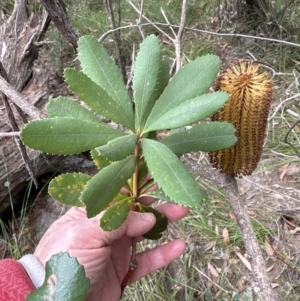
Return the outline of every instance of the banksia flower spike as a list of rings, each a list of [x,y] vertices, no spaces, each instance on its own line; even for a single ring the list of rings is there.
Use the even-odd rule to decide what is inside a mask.
[[[268,115],[272,96],[273,85],[266,72],[259,73],[259,64],[249,61],[241,61],[231,64],[229,68],[223,71],[216,81],[216,89],[230,93],[230,99],[223,108],[212,116],[212,121],[227,121],[235,126],[238,139],[237,143],[231,148],[209,153],[209,159],[213,166],[217,168],[222,172],[232,176],[250,175],[256,168],[261,156],[264,141]]]

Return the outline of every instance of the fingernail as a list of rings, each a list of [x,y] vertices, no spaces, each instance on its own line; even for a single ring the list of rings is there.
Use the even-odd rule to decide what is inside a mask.
[[[141,214],[141,218],[146,221],[151,221],[155,219],[155,217],[153,213],[139,213]]]

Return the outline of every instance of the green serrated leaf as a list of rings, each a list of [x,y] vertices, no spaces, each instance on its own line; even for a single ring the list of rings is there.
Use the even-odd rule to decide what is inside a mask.
[[[171,149],[175,154],[179,156],[185,153],[188,153],[194,151],[200,151],[209,152],[231,147],[237,142],[237,138],[234,133],[235,133],[235,129],[233,125],[227,122],[209,122],[211,123],[197,125],[190,129],[185,131],[178,132],[168,136],[160,141]]]
[[[129,134],[112,140],[107,143],[107,144],[97,148],[96,149],[101,155],[105,156],[108,160],[113,161],[118,161],[123,159],[132,154],[135,148],[137,140],[137,135],[133,134]]]
[[[80,207],[84,207],[84,205],[79,199],[81,193],[84,188],[86,183],[91,179],[91,176],[83,173],[66,173],[68,174],[63,174],[56,177],[51,181],[49,185],[48,192],[52,197],[61,203],[68,205],[76,206]]]
[[[63,253],[61,253],[51,256],[50,260],[46,262],[46,272],[45,279],[43,285],[38,288],[27,296],[26,301],[39,301],[43,300],[54,301],[82,301],[86,300],[87,295],[90,287],[90,281],[85,274],[84,267],[78,263],[77,259],[69,256],[67,252]],[[50,279],[51,275],[55,275],[56,281],[56,285],[53,285]]]
[[[165,193],[168,196],[176,203],[186,206],[195,206],[200,204],[206,196],[206,192],[200,189],[196,181],[173,152],[165,145],[157,141],[143,138],[141,144],[146,163],[154,179]]]
[[[81,71],[74,69],[65,69],[64,74],[66,81],[73,92],[83,101],[95,112],[100,114],[105,117],[112,120],[117,123],[125,126],[130,128],[131,124],[128,121],[124,113],[122,105],[114,100],[108,93]]]
[[[132,175],[134,171],[135,167],[135,156],[130,156],[120,161],[114,162],[102,170],[98,173],[89,181],[87,183],[81,195],[80,199],[86,206],[87,211],[87,215],[89,218],[96,215],[106,208],[109,204],[119,192],[126,182]]]
[[[229,94],[222,92],[213,92],[215,93],[205,94],[192,99],[189,99],[183,102],[179,105],[171,109],[163,115],[156,119],[154,123],[150,124],[144,128],[144,132],[165,129],[173,129],[185,126],[190,125],[210,116],[214,113],[221,109],[229,98]]]
[[[167,86],[170,79],[169,73],[170,69],[169,63],[167,60],[163,59],[162,58],[160,65],[160,70],[158,75],[158,79],[154,93],[152,95],[149,107],[151,110],[154,104],[158,99],[164,90],[166,86]]]
[[[53,118],[56,117],[67,117],[76,118],[82,120],[98,123],[102,123],[98,117],[91,112],[86,109],[79,104],[68,98],[61,96],[57,97],[59,98],[54,99],[50,97],[49,101],[46,106],[46,110],[49,116]]]
[[[24,144],[34,149],[53,154],[66,155],[75,154],[95,148],[102,145],[115,138],[125,135],[125,133],[121,131],[102,124],[98,124],[91,122],[74,118],[65,117],[58,117],[54,118],[31,121],[22,129],[20,137]]]
[[[158,40],[155,35],[150,35],[141,43],[139,52],[136,59],[132,86],[134,91],[135,109],[135,117],[136,129],[140,129],[145,121],[145,114],[150,113],[145,111],[148,105],[151,100],[157,84],[160,69],[161,57],[161,48]]]
[[[168,224],[168,220],[162,213],[151,207],[139,204],[140,212],[149,212],[154,214],[156,219],[156,222],[153,228],[143,235],[145,238],[155,240],[159,239],[162,237],[162,233],[167,229]]]
[[[115,64],[112,59],[107,53],[102,45],[92,36],[82,36],[78,42],[78,56],[83,72],[93,81],[106,91],[118,105],[122,110],[124,116],[126,126],[131,130],[134,130],[134,123],[133,106],[118,68]]]
[[[100,227],[105,231],[112,231],[118,229],[125,221],[129,213],[132,203],[132,199],[128,198],[127,199],[120,201],[115,204],[111,206],[106,210],[101,218],[100,223]]]
[[[107,159],[107,158],[102,155],[95,149],[94,149],[90,151],[91,156],[93,160],[93,161],[99,170],[100,170],[106,167],[112,163]]]
[[[198,58],[185,66],[174,76],[157,101],[146,122],[145,128],[152,124],[159,118],[167,113],[171,109],[179,105],[185,100],[194,98],[199,95],[205,93],[214,81],[219,69],[220,61],[218,57],[214,55],[207,55]]]
[[[157,190],[150,191],[143,194],[142,196],[148,196],[156,198],[156,199],[168,202],[172,202],[172,201],[165,193],[162,189],[155,189]]]

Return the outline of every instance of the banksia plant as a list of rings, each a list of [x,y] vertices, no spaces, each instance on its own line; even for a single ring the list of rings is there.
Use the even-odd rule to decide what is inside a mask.
[[[273,85],[266,72],[260,73],[259,71],[260,65],[251,61],[245,61],[241,60],[231,64],[228,69],[224,70],[217,79],[216,84],[216,90],[230,93],[230,99],[223,108],[212,116],[212,121],[226,121],[234,125],[238,141],[233,147],[209,153],[209,158],[212,165],[228,175],[233,176],[250,175],[256,168],[261,156],[264,141],[268,115],[272,96]]]

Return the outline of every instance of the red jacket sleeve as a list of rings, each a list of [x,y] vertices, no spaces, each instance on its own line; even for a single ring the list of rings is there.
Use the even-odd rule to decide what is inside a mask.
[[[34,286],[22,265],[18,262],[14,260],[10,259],[0,260],[0,301],[24,301],[29,293],[35,290],[35,286]]]

